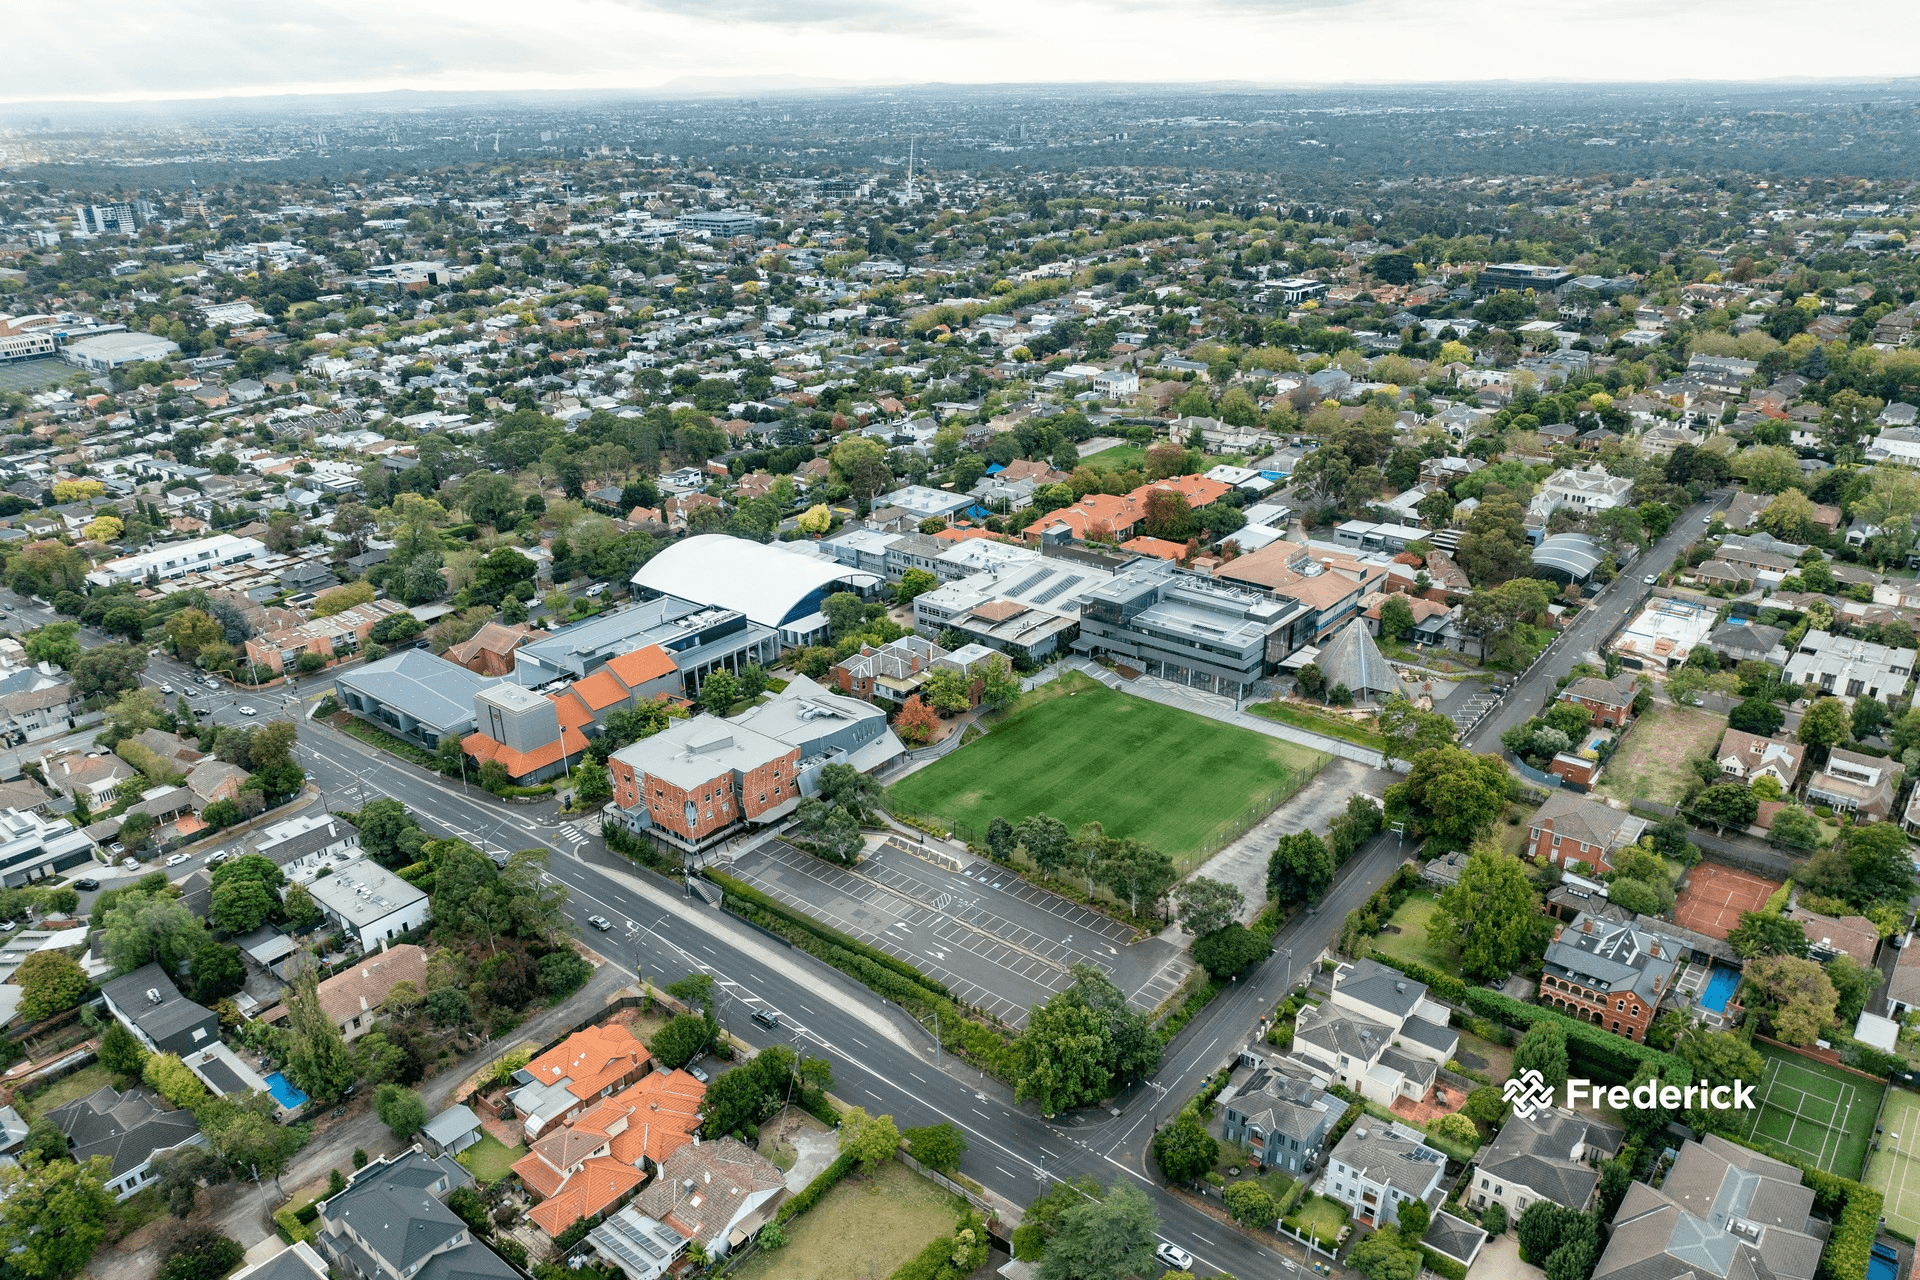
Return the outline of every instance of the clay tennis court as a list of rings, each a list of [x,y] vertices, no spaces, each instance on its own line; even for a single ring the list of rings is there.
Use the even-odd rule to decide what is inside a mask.
[[[1674,919],[1685,928],[1724,940],[1737,924],[1741,913],[1759,910],[1780,884],[1753,874],[1702,862],[1688,872],[1687,885],[1678,895],[1674,907]]]

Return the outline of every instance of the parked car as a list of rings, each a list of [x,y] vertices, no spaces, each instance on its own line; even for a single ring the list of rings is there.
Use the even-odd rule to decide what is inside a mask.
[[[190,856],[183,853],[176,853],[168,856],[165,860],[165,865],[171,867],[183,864],[190,860]]]
[[[140,868],[137,860],[131,857],[121,859],[120,866],[128,871],[136,871]]]
[[[1643,579],[1644,585],[1653,586],[1658,585],[1659,577],[1657,574],[1648,574]]]
[[[1168,1242],[1163,1241],[1155,1248],[1155,1258],[1164,1265],[1172,1269],[1185,1271],[1191,1269],[1194,1263],[1193,1256],[1184,1250]]]
[[[100,883],[97,879],[86,877],[73,882],[71,887],[81,891],[94,891],[100,889]]]
[[[125,850],[124,844],[120,842],[115,842],[109,845],[109,852],[115,855],[123,854]]]
[[[710,1076],[705,1070],[697,1066],[689,1065],[686,1069],[696,1080],[704,1085],[710,1082]]]
[[[589,598],[597,598],[602,595],[607,591],[607,584],[603,583],[596,583],[589,588],[586,594]]]

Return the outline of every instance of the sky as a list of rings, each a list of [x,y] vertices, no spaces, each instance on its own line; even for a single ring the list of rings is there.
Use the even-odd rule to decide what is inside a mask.
[[[1920,12],[1910,0],[1847,0],[1835,10],[1782,0],[1167,0],[429,0],[136,0],[124,5],[11,4],[5,26],[11,51],[0,102],[128,101],[399,90],[507,91],[754,87],[755,82],[862,85],[1100,82],[1177,83],[1236,81],[1281,85],[1473,82],[1490,79],[1627,81],[1882,77],[1920,74]]]

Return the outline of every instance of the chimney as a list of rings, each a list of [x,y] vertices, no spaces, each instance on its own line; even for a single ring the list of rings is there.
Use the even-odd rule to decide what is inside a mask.
[[[1589,918],[1588,920],[1583,921],[1583,933],[1590,934],[1594,931],[1592,922]]]
[[[362,994],[359,998],[360,1007],[363,1013],[370,1009],[366,996]]]
[[[689,1178],[684,1180],[683,1185],[683,1195],[692,1196],[696,1184],[694,1179]]]

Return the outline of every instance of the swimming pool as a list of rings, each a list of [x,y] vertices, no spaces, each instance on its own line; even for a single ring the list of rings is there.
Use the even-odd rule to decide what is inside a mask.
[[[1699,1002],[1702,1007],[1717,1013],[1723,1013],[1730,998],[1740,981],[1740,975],[1738,971],[1716,965],[1706,986],[1700,995]]]
[[[1896,1280],[1898,1257],[1897,1251],[1884,1244],[1876,1243],[1872,1249],[1867,1270],[1867,1280]]]
[[[274,1099],[280,1106],[289,1110],[296,1110],[308,1101],[308,1096],[296,1087],[279,1071],[275,1071],[264,1078]]]

